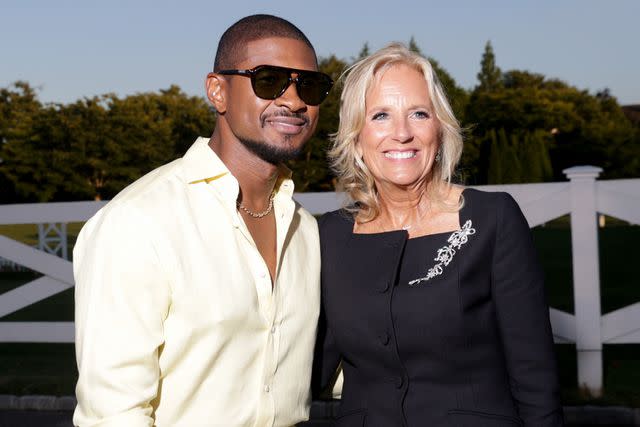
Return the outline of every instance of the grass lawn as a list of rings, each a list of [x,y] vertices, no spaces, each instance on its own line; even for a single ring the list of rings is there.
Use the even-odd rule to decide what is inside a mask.
[[[26,344],[0,343],[0,394],[39,394],[70,395],[74,393],[75,380],[77,376],[73,344]],[[560,369],[563,403],[568,404],[581,404],[624,405],[640,407],[640,345],[605,345],[603,350],[605,397],[593,399],[577,388],[577,374],[575,345],[556,345]],[[640,227],[627,225],[608,218],[606,227],[599,230],[602,312],[606,313],[633,303],[640,300],[640,287],[635,284],[634,268],[637,258],[634,242],[640,240]],[[563,217],[533,230],[534,241],[539,251],[540,260],[545,270],[548,300],[552,307],[573,313],[571,250],[571,232],[568,226],[568,217]],[[73,321],[73,288],[24,309],[4,317],[0,321]],[[37,244],[37,229],[35,225],[21,226],[0,226],[0,234],[14,238],[27,244]],[[0,294],[38,277],[37,273],[29,272],[15,273],[0,273]],[[81,224],[68,225],[70,247],[74,243]]]

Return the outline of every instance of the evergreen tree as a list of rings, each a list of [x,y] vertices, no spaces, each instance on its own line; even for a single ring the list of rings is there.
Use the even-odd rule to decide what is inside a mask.
[[[534,144],[537,145],[537,149],[540,162],[542,177],[541,181],[547,181],[553,178],[553,171],[547,142],[549,139],[548,135],[543,132],[545,131],[538,131],[534,133]]]
[[[370,55],[370,49],[368,43],[369,42],[365,42],[358,55],[357,59],[362,59]]]
[[[467,104],[469,100],[469,96],[466,90],[458,86],[453,78],[445,69],[441,67],[438,61],[431,57],[427,58],[432,66],[432,67],[446,94],[455,116],[459,122],[463,122],[466,116],[464,116]]]
[[[476,88],[470,98],[464,119],[471,124],[475,135],[485,135],[489,130],[504,128],[508,134],[519,134],[539,132],[543,134],[553,167],[554,179],[561,180],[565,179],[561,172],[565,168],[577,165],[593,164],[604,169],[602,177],[606,179],[638,176],[640,172],[640,141],[635,139],[633,125],[625,116],[615,99],[604,96],[597,97],[560,81],[546,78],[542,75],[525,71],[511,70],[503,74],[502,87],[494,91],[483,91]],[[549,143],[550,133],[554,128],[553,143]]]
[[[487,40],[481,62],[481,69],[477,76],[479,83],[477,89],[484,91],[493,91],[497,89],[501,86],[501,82],[502,74],[500,69],[496,64],[495,57],[491,42]]]
[[[490,142],[489,164],[488,169],[488,173],[487,180],[488,184],[499,184],[503,183],[502,155],[495,130],[490,130],[487,136]]]
[[[506,142],[504,152],[504,162],[505,166],[503,175],[504,183],[519,183],[523,182],[523,166],[520,157],[520,140],[517,134],[511,134],[510,138],[506,138],[506,133],[504,133]]]
[[[527,183],[543,182],[543,174],[541,160],[541,154],[538,148],[539,148],[536,138],[536,134],[525,133],[520,146],[520,157],[522,169],[521,176],[521,181]]]
[[[421,49],[419,47],[414,37],[415,36],[411,36],[409,43],[409,47],[408,45],[409,50],[418,54],[422,55]]]
[[[537,130],[533,132],[526,132],[521,140],[520,149],[521,177],[521,182],[529,183],[542,182],[549,180],[553,176],[552,172],[550,159],[546,141],[550,138],[544,131]]]

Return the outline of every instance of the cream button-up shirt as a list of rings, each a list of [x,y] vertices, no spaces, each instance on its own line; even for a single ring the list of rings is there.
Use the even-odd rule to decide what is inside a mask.
[[[141,426],[175,427],[222,426],[290,426],[308,418],[310,402],[310,379],[320,297],[320,260],[317,224],[313,217],[292,200],[293,184],[284,170],[276,185],[274,207],[277,229],[277,274],[273,288],[269,271],[237,209],[238,182],[209,147],[205,138],[199,138],[182,158],[153,171],[126,188],[84,225],[74,250],[74,272],[76,284],[76,347],[79,375],[74,423],[80,426],[136,427]]]

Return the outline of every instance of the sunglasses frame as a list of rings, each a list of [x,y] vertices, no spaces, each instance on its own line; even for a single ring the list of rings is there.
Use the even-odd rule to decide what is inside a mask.
[[[235,75],[247,77],[251,78],[251,84],[254,94],[261,99],[272,100],[276,99],[284,94],[291,84],[295,83],[298,96],[307,105],[316,106],[321,104],[327,97],[334,83],[330,76],[322,72],[316,71],[297,69],[272,65],[260,65],[250,69],[230,69],[214,72],[214,74],[227,75]],[[288,73],[287,84],[274,96],[264,97],[259,95],[256,91],[256,74],[263,69],[269,69]],[[300,86],[300,78],[305,75],[315,75],[319,77],[326,78],[327,84],[327,88],[319,103],[307,102],[301,93]],[[296,77],[291,76],[295,73]]]

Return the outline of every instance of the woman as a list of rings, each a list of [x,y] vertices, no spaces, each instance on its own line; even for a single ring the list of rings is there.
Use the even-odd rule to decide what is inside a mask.
[[[393,44],[352,66],[346,78],[341,101],[340,126],[329,155],[340,187],[354,201],[348,208],[326,214],[319,220],[322,254],[323,313],[320,324],[315,383],[316,390],[328,387],[340,363],[345,380],[337,426],[444,426],[467,427],[530,426],[541,427],[562,425],[554,352],[542,277],[526,221],[514,200],[507,193],[488,193],[453,185],[449,182],[462,152],[460,129],[429,62],[398,44]]]

